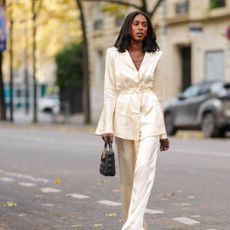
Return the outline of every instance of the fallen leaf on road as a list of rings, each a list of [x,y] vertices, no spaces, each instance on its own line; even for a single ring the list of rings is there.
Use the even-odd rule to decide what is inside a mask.
[[[17,206],[17,204],[13,202],[6,202],[6,206],[9,207],[13,207]]]
[[[102,227],[102,224],[94,224],[93,226],[96,228]]]
[[[75,225],[71,225],[71,228],[80,228],[84,226],[81,224],[77,224]]]
[[[54,182],[56,184],[61,184],[62,183],[61,179],[55,179]]]
[[[114,217],[118,214],[114,213],[107,213],[106,216],[109,217]]]

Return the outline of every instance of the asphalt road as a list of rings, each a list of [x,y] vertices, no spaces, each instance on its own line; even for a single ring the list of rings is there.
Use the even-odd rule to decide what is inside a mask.
[[[8,127],[0,127],[0,230],[69,230],[73,229],[88,230],[93,229],[120,230],[122,225],[121,220],[120,205],[119,174],[114,178],[106,178],[98,174],[100,153],[102,149],[102,141],[94,135],[83,132],[76,132],[54,131]],[[183,140],[171,138],[171,151],[160,153],[158,160],[155,184],[149,201],[146,216],[146,220],[149,226],[149,230],[187,230],[230,230],[230,143],[229,139],[203,140]]]

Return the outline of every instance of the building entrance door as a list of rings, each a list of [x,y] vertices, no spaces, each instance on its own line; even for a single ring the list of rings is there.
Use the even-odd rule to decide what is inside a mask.
[[[181,74],[182,78],[181,90],[183,91],[191,85],[191,46],[185,46],[187,47],[182,47],[180,48],[181,66]]]

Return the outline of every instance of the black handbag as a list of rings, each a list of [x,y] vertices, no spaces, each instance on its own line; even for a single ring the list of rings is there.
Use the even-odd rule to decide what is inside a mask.
[[[104,149],[101,155],[100,170],[100,174],[104,175],[105,176],[115,176],[116,172],[115,163],[115,155],[112,147],[112,143],[110,141],[109,143],[105,142],[104,147]]]

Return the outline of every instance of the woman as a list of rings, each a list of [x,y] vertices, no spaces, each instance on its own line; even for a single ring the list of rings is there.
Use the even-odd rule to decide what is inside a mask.
[[[136,11],[129,14],[125,19],[114,47],[108,49],[106,56],[105,78],[104,89],[104,107],[96,130],[96,134],[101,136],[104,141],[113,141],[114,135],[117,147],[120,172],[122,204],[122,212],[124,223],[122,230],[137,230],[148,229],[143,220],[145,211],[155,177],[156,161],[159,150],[166,151],[169,147],[169,142],[166,134],[163,113],[161,98],[161,66],[162,54],[156,41],[156,36],[150,20],[148,16],[141,12]]]

